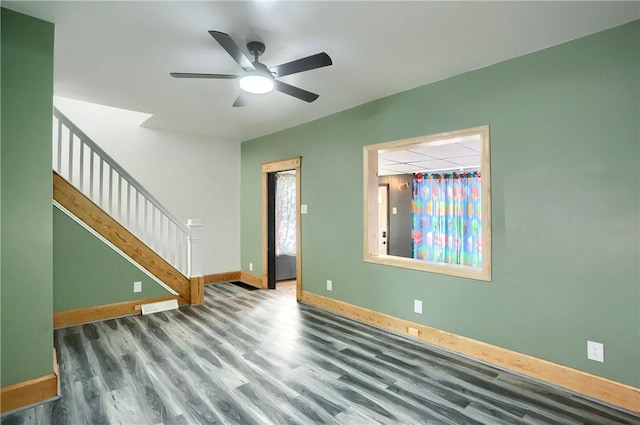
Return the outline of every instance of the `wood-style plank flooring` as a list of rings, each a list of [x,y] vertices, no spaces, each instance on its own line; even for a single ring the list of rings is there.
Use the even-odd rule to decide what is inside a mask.
[[[294,278],[294,280],[282,281],[277,282],[276,285],[276,290],[293,297],[296,297],[296,286],[297,282]]]
[[[42,424],[66,425],[85,424],[364,424],[540,424],[573,425],[640,424],[640,418],[571,394],[382,330],[297,303],[294,298],[275,291],[251,291],[226,283],[206,286],[206,304],[147,316],[135,316],[55,330],[55,338],[60,368],[61,400],[2,416],[1,425]]]

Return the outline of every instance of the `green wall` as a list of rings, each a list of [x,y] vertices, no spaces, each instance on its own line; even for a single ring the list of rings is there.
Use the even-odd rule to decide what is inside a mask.
[[[248,262],[255,263],[254,274],[261,274],[260,162],[302,155],[302,203],[308,204],[308,215],[302,215],[302,265],[303,283],[305,290],[569,366],[630,385],[640,386],[640,273],[639,269],[640,125],[640,22],[630,24],[359,106],[344,112],[242,144],[241,253],[243,270],[248,272]],[[493,280],[489,283],[363,262],[362,145],[472,127],[486,124],[491,128]],[[586,339],[605,343],[605,364],[586,360]],[[412,312],[413,299],[423,299],[424,315]],[[325,280],[333,279],[333,292],[326,292]]]
[[[1,189],[1,293],[1,387],[52,373],[53,344],[52,319],[53,290],[52,285],[52,198],[51,149],[54,25],[2,8],[0,12],[1,18]]]
[[[150,297],[169,295],[169,292],[79,224],[57,208],[53,210],[53,308],[55,312],[140,299]],[[134,281],[142,281],[142,293],[133,293]]]

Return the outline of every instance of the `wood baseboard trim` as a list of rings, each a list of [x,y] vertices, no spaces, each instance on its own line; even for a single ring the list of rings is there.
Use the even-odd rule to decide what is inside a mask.
[[[59,376],[59,366],[57,358],[57,353],[55,347],[54,347],[52,351],[53,351],[53,373],[57,376]]]
[[[640,389],[535,357],[513,351],[413,322],[312,293],[303,291],[301,297],[301,302],[381,328],[412,337],[449,350],[457,352],[478,360],[543,381],[636,413],[640,413]],[[418,335],[409,335],[409,327],[418,330]]]
[[[214,284],[223,282],[236,281],[241,279],[241,271],[232,271],[228,272],[219,273],[204,275],[204,284],[206,285],[210,284]]]
[[[140,306],[144,304],[176,299],[180,305],[189,304],[187,300],[175,295],[167,295],[165,296],[154,297],[117,303],[89,307],[70,310],[59,312],[55,312],[53,316],[54,328],[60,328],[85,323],[109,319],[136,314],[140,314]]]
[[[265,287],[263,284],[263,280],[262,278],[252,274],[241,271],[240,281],[260,288],[265,289]]]
[[[57,380],[57,376],[54,372],[40,377],[7,386],[1,388],[0,393],[0,413],[4,413],[57,397],[57,391],[58,387]]]

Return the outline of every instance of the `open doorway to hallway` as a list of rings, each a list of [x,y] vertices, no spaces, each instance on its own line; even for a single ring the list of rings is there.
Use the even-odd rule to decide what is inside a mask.
[[[263,194],[263,287],[280,290],[288,294],[295,294],[298,301],[302,295],[300,216],[301,212],[300,197],[300,157],[288,159],[262,164]]]
[[[296,296],[296,285],[297,283],[295,279],[291,280],[287,280],[281,281],[276,282],[276,290],[284,294],[295,298]]]
[[[274,233],[273,250],[275,254],[275,289],[284,293],[295,297],[296,291],[296,268],[297,246],[297,223],[296,170],[291,170],[276,172],[273,181],[273,191],[274,201],[269,203],[274,206],[273,219],[268,225],[273,226]]]

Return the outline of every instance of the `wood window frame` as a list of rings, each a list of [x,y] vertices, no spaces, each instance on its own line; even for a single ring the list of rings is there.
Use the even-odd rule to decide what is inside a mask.
[[[363,247],[363,256],[365,262],[404,268],[485,281],[491,281],[491,264],[492,260],[491,233],[491,182],[490,159],[490,141],[489,126],[485,125],[471,128],[412,138],[364,146],[363,151],[364,240]],[[413,146],[456,139],[475,135],[479,135],[481,140],[482,212],[482,268],[476,268],[469,266],[447,264],[389,255],[378,255],[378,214],[377,209],[378,167],[378,152],[387,151],[406,150]]]

